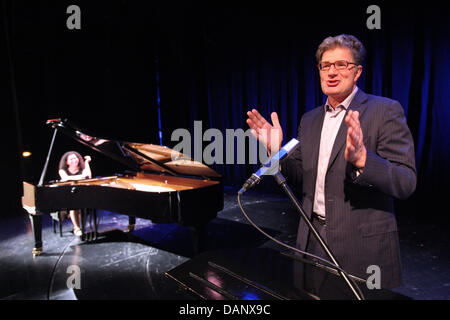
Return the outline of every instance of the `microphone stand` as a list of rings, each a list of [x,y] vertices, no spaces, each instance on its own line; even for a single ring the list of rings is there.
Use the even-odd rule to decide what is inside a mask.
[[[337,270],[341,276],[342,276],[349,287],[358,300],[364,300],[355,288],[353,283],[352,283],[344,272],[342,272],[341,268],[336,259],[320,235],[314,227],[301,206],[299,202],[290,188],[287,184],[286,180],[279,170],[273,175],[276,181],[282,188],[294,204],[297,209],[318,241],[327,254],[338,269]]]

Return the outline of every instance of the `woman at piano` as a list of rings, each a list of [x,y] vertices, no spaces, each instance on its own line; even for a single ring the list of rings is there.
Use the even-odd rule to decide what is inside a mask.
[[[69,151],[64,154],[61,158],[59,165],[59,174],[62,181],[76,180],[87,179],[92,177],[91,169],[89,164],[91,160],[91,156],[86,156],[83,158],[78,152],[74,151]],[[81,221],[81,210],[70,210],[69,214],[74,227],[73,226],[73,231],[76,236],[82,236],[82,232],[80,227]]]

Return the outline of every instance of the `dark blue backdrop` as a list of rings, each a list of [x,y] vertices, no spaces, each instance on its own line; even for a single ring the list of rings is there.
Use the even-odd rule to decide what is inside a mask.
[[[247,129],[245,112],[250,108],[256,108],[267,117],[273,110],[279,113],[286,140],[296,136],[297,125],[303,113],[323,103],[314,56],[317,46],[326,36],[347,33],[355,35],[366,45],[368,55],[359,85],[364,91],[398,100],[404,108],[415,142],[419,179],[416,194],[398,207],[419,215],[422,209],[429,213],[446,212],[445,194],[449,191],[450,136],[449,81],[449,30],[448,15],[439,3],[377,2],[381,9],[381,30],[369,30],[365,23],[369,16],[365,11],[372,2],[318,3],[303,7],[255,2],[238,6],[229,2],[218,4],[182,2],[168,5],[133,1],[76,1],[82,11],[82,30],[70,32],[65,26],[66,8],[75,1],[4,1],[1,50],[10,54],[2,57],[2,93],[7,121],[4,134],[15,132],[18,138],[10,140],[10,152],[3,161],[12,169],[7,177],[11,183],[11,206],[16,205],[20,188],[18,182],[25,176],[38,179],[52,133],[44,126],[45,120],[54,117],[67,117],[101,135],[117,139],[159,143],[158,130],[161,121],[163,143],[172,147],[171,134],[176,128],[186,128],[192,131],[194,120],[203,120],[203,129]],[[215,169],[224,175],[225,184],[240,185],[256,167],[249,165],[214,165]],[[95,173],[102,174],[115,167],[100,157],[93,161]],[[19,155],[23,147],[33,150],[32,164],[21,161]],[[63,139],[54,152],[56,158],[72,145]],[[161,119],[158,119],[158,97],[161,105]]]

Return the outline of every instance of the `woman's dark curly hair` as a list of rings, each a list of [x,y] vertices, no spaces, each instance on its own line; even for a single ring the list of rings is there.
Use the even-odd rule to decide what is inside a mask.
[[[62,156],[59,162],[59,165],[58,170],[65,169],[69,168],[68,167],[67,164],[67,160],[68,156],[72,154],[76,155],[79,161],[79,168],[84,171],[85,165],[83,157],[77,152],[75,151],[68,151]]]

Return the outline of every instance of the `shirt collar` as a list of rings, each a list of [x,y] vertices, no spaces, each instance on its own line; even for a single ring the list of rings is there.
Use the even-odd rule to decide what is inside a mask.
[[[358,88],[356,85],[355,88],[352,92],[338,107],[341,107],[345,109],[346,111],[350,105],[358,90]],[[324,107],[325,111],[326,111],[333,108],[329,105],[328,98],[327,99],[326,103]]]

